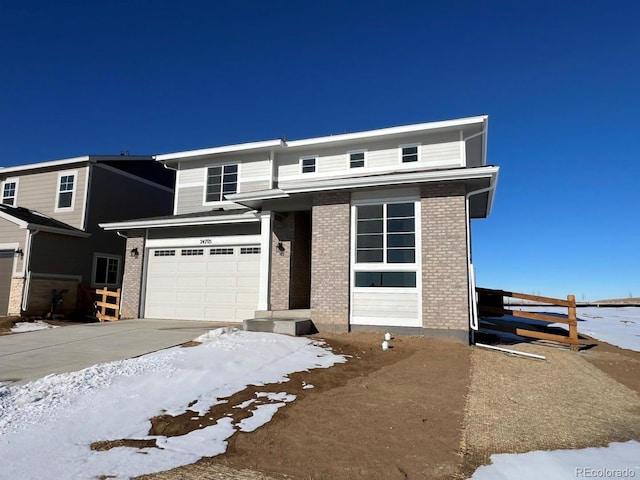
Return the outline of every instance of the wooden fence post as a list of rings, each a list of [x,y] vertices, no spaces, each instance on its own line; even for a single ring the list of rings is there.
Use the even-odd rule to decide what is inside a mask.
[[[577,321],[576,304],[575,295],[567,295],[568,307],[568,312],[569,336],[571,343],[571,351],[579,351],[579,343],[577,325]]]

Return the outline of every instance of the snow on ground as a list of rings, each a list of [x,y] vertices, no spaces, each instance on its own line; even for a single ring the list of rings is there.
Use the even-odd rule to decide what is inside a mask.
[[[16,333],[20,333],[40,330],[54,328],[59,328],[49,324],[41,320],[37,320],[33,322],[19,322],[15,323],[13,327],[11,328],[11,332]]]
[[[612,443],[608,447],[573,450],[537,451],[520,454],[500,454],[491,456],[492,464],[478,468],[470,480],[510,480],[514,479],[525,480],[563,480],[575,478],[640,478],[640,443],[633,441],[622,443]]]
[[[623,348],[640,352],[640,307],[578,307],[577,312],[579,333]],[[519,307],[514,306],[505,308],[535,312],[567,315],[567,309],[563,307]],[[547,322],[541,322],[519,318],[514,318],[517,322],[547,324]],[[568,331],[568,325],[564,323],[554,323],[549,326],[564,328]],[[506,338],[520,338],[504,334]]]
[[[48,376],[23,386],[0,386],[0,456],[3,460],[0,479],[89,479],[104,475],[123,478],[166,470],[197,461],[200,457],[217,455],[226,451],[227,441],[237,430],[252,431],[270,421],[277,409],[296,398],[286,392],[287,373],[327,367],[346,361],[319,343],[306,338],[219,328],[200,337],[201,345],[189,348],[172,348],[137,358],[98,365],[76,372]],[[235,424],[231,417],[219,418],[216,424],[176,437],[149,436],[150,418],[160,414],[177,415],[191,410],[194,416],[202,416],[223,398],[243,390],[249,385],[267,385],[274,384],[274,392],[258,394],[269,399],[252,409],[252,416]],[[159,448],[116,447],[106,451],[91,450],[90,445],[97,441],[118,439],[154,439]]]

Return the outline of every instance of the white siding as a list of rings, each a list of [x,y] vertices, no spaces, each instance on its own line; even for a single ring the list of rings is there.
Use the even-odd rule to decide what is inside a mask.
[[[427,135],[408,135],[381,140],[369,139],[336,146],[324,147],[320,145],[306,148],[297,148],[277,156],[277,173],[279,181],[294,177],[300,178],[309,177],[339,176],[343,174],[357,174],[364,175],[368,172],[382,173],[398,169],[433,168],[450,168],[463,166],[464,156],[459,130],[446,132],[434,133]],[[399,147],[406,144],[420,144],[420,162],[403,165],[400,160]],[[366,167],[354,169],[349,168],[348,152],[354,150],[367,150],[367,156]],[[301,156],[317,156],[316,173],[301,174],[299,162]]]
[[[400,326],[421,326],[421,320],[419,296],[417,289],[407,289],[407,291],[390,291],[378,288],[365,291],[353,291],[352,320],[353,324]]]

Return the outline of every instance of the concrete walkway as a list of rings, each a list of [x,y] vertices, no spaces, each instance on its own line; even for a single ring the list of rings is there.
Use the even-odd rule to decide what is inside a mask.
[[[171,320],[136,319],[113,322],[81,324],[50,329],[0,336],[0,383],[24,384],[53,373],[76,371],[96,364],[135,357],[190,341],[209,330],[226,325],[220,323]]]

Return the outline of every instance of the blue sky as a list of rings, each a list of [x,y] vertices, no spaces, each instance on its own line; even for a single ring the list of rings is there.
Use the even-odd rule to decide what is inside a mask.
[[[479,285],[557,296],[575,293],[578,299],[640,296],[639,213],[638,185],[640,178],[638,116],[640,109],[640,2],[522,1],[365,1],[272,2],[146,1],[69,1],[49,2],[0,0],[0,165],[4,166],[85,155],[114,153],[153,154],[280,137],[291,139],[484,114],[490,115],[488,163],[502,167],[493,215],[473,223],[474,258]]]

